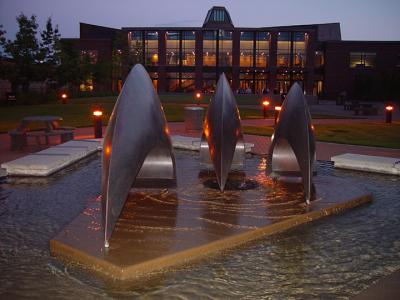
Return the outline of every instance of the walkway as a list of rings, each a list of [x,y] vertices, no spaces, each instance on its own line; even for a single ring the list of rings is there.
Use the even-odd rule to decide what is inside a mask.
[[[376,147],[372,147],[349,145],[321,142],[317,142],[317,160],[330,160],[332,156],[346,153],[350,153],[398,158],[400,155],[400,149],[389,149]],[[21,151],[10,151],[10,140],[8,134],[0,134],[0,164],[26,155],[47,148],[47,145],[31,145],[23,150]],[[257,154],[265,155],[268,151],[270,143],[270,138],[261,136],[249,135],[245,135],[245,141],[254,144],[253,152]],[[184,123],[180,122],[169,123],[169,124],[171,134],[199,137],[201,136],[201,132],[194,132],[186,133],[184,127]],[[75,130],[75,139],[93,138],[93,128],[89,127],[85,128],[79,128]],[[269,119],[265,120],[243,120],[243,125],[251,125],[255,126],[268,125],[272,125],[273,120]],[[335,122],[339,120],[314,120],[314,123],[333,121]],[[60,143],[54,136],[50,142],[53,144]],[[343,122],[347,122],[350,120],[341,120]],[[105,132],[105,127],[102,131]]]

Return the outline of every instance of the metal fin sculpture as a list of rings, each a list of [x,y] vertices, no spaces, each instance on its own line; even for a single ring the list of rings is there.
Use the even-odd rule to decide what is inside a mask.
[[[166,184],[175,185],[176,181],[175,160],[173,155],[170,137],[164,113],[159,99],[154,89],[150,78],[143,66],[138,64],[131,70],[120,93],[111,115],[103,143],[102,168],[102,211],[105,245],[107,247],[116,222],[121,212],[133,183],[136,187],[138,182],[144,185],[150,182],[152,187],[159,187]]]
[[[202,134],[200,153],[200,161],[207,164],[212,163],[215,171],[220,190],[223,191],[231,168],[236,168],[243,165],[245,157],[245,147],[241,130],[241,125],[239,111],[237,107],[236,101],[225,75],[226,74],[222,74],[219,79],[215,94],[209,105],[204,123],[203,136]]]
[[[309,110],[301,88],[299,84],[295,83],[291,88],[281,108],[273,136],[268,156],[267,173],[274,177],[276,176],[301,177],[303,184],[307,203],[309,203],[311,198],[312,177],[313,165],[315,158],[315,140]]]

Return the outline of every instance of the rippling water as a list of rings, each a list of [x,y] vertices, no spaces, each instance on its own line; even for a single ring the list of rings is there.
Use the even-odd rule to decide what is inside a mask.
[[[191,299],[195,298],[216,299],[236,298],[249,299],[267,299],[314,298],[318,299],[347,298],[358,293],[375,281],[400,268],[400,181],[397,177],[356,172],[334,170],[329,163],[320,163],[317,170],[319,174],[355,179],[367,190],[373,193],[374,203],[347,212],[341,215],[330,217],[266,239],[257,241],[178,271],[160,274],[157,278],[139,283],[135,286],[120,287],[71,266],[64,266],[49,255],[49,240],[82,211],[99,194],[101,165],[97,156],[47,179],[8,179],[0,183],[0,298],[75,298],[79,299],[124,298],[129,299],[141,296],[147,299]],[[251,168],[258,168],[262,163],[258,157],[247,161]],[[187,152],[179,152],[177,156],[193,155]],[[339,192],[341,187],[331,187]]]

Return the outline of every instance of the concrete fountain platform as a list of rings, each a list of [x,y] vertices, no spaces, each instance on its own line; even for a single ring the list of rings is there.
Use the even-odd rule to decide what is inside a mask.
[[[130,194],[112,235],[109,250],[103,247],[103,233],[101,227],[101,202],[100,198],[93,202],[74,220],[50,242],[51,254],[67,262],[75,263],[120,282],[127,282],[147,277],[163,271],[181,266],[200,259],[243,244],[249,241],[281,232],[321,218],[341,212],[371,201],[373,197],[353,183],[336,177],[318,176],[315,180],[316,197],[308,208],[300,199],[298,191],[291,192],[279,185],[279,196],[275,190],[268,195],[260,198],[254,197],[253,190],[246,191],[245,196],[238,196],[237,191],[212,192],[207,197],[203,194],[196,196],[176,190],[161,190],[153,189],[134,191]],[[297,193],[297,199],[287,199]],[[333,187],[340,186],[340,193]]]

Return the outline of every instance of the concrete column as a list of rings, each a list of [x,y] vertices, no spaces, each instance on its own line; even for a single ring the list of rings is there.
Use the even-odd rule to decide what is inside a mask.
[[[306,87],[305,85],[306,94],[311,95],[312,95],[313,91],[315,77],[314,72],[315,51],[316,49],[316,33],[314,32],[308,32],[307,35],[308,41],[307,46],[306,67]]]
[[[195,32],[196,41],[195,42],[195,83],[196,89],[201,90],[202,90],[203,86],[202,85],[203,78],[202,74],[203,56],[203,31],[199,30]]]
[[[233,31],[232,42],[232,90],[235,91],[239,88],[239,84],[240,66],[240,31]]]
[[[158,93],[162,93],[166,91],[166,71],[165,67],[166,63],[166,32],[165,30],[161,30],[159,31],[158,32],[158,70],[157,68],[158,76]]]
[[[274,92],[273,91],[276,87],[277,66],[277,42],[278,32],[274,31],[275,32],[270,32],[270,39],[269,60],[269,68],[268,66],[269,71],[268,88],[270,92]]]

